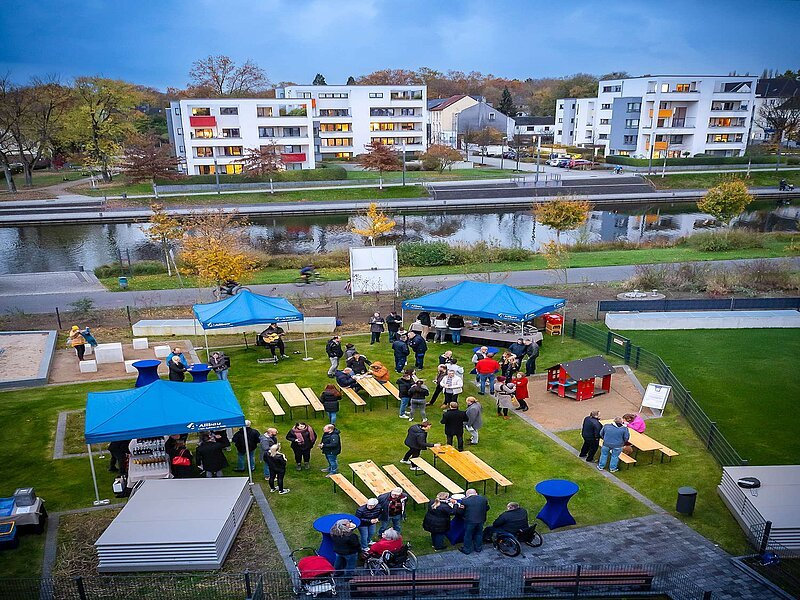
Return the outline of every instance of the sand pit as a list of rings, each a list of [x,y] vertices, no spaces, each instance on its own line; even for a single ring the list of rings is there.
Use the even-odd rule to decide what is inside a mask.
[[[627,413],[637,412],[641,404],[642,393],[634,381],[622,367],[616,367],[616,372],[612,377],[611,392],[579,402],[569,398],[561,398],[554,394],[546,391],[546,374],[532,376],[529,381],[529,398],[528,403],[531,408],[529,415],[544,427],[552,431],[570,430],[580,428],[584,417],[594,410],[599,410],[601,419],[612,418]],[[646,419],[652,416],[647,408],[642,416]]]
[[[49,379],[49,383],[73,383],[113,379],[135,378],[137,373],[126,373],[124,363],[99,364],[97,372],[81,374],[76,353],[73,349],[62,348],[56,351]],[[137,350],[133,349],[132,344],[123,344],[123,353],[125,360],[156,359],[153,348],[156,345],[165,345],[181,347],[191,363],[205,362],[205,353],[199,358],[190,341],[172,339],[167,342],[155,342],[151,340],[149,349]],[[162,363],[157,370],[162,377],[168,376],[168,370],[164,360],[160,359]],[[87,355],[85,359],[93,359],[95,355]],[[192,378],[188,374],[187,379]]]
[[[0,332],[0,387],[6,388],[46,384],[57,334],[53,331],[13,331],[11,332]]]

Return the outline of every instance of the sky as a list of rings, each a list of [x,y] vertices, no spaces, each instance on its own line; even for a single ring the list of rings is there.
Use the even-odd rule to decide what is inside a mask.
[[[621,70],[634,74],[761,74],[763,69],[800,69],[800,0],[672,0],[665,2],[612,0],[312,0],[3,0],[0,16],[0,74],[8,73],[21,83],[33,76],[59,75],[63,81],[82,75],[96,75],[127,80],[161,89],[186,86],[192,61],[213,54],[226,54],[238,62],[251,59],[264,68],[272,82],[310,83],[318,71],[332,84],[379,69],[430,67],[439,70],[478,71],[511,78],[566,76],[580,71],[598,75]]]

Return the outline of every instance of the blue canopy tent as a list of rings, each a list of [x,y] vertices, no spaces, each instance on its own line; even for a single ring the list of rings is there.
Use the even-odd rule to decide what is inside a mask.
[[[89,454],[96,496],[96,504],[101,504],[92,456],[91,444],[122,440],[214,430],[245,426],[245,417],[240,405],[228,381],[213,381],[202,383],[187,383],[158,380],[150,384],[139,388],[88,393],[87,398],[85,424],[85,438]],[[252,472],[249,478],[252,484]]]
[[[507,285],[465,281],[450,288],[429,294],[416,299],[407,300],[402,303],[402,309],[422,310],[495,319],[523,324],[534,317],[565,308],[567,302],[563,299],[550,298],[527,293]]]
[[[304,322],[304,315],[287,300],[283,298],[259,295],[247,290],[242,290],[237,294],[226,299],[211,303],[193,305],[193,312],[204,331],[206,350],[208,354],[207,330],[211,330],[277,322]],[[306,333],[304,323],[303,328],[305,359],[308,360]]]

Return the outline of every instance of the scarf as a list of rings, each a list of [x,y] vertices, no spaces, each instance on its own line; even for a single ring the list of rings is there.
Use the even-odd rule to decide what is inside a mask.
[[[311,425],[306,424],[306,430],[301,430],[293,428],[292,431],[294,435],[296,443],[300,445],[304,445],[305,441],[303,435],[303,431],[308,431],[309,440],[312,444],[316,438],[316,435]]]

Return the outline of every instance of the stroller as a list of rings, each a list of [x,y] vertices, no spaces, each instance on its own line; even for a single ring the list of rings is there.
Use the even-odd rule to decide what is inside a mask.
[[[293,586],[293,592],[299,596],[304,594],[313,598],[323,594],[329,594],[334,597],[337,593],[335,581],[333,577],[335,570],[333,566],[326,558],[321,556],[313,548],[303,547],[294,551],[289,555],[297,570],[299,586]],[[298,560],[295,555],[307,554]]]

